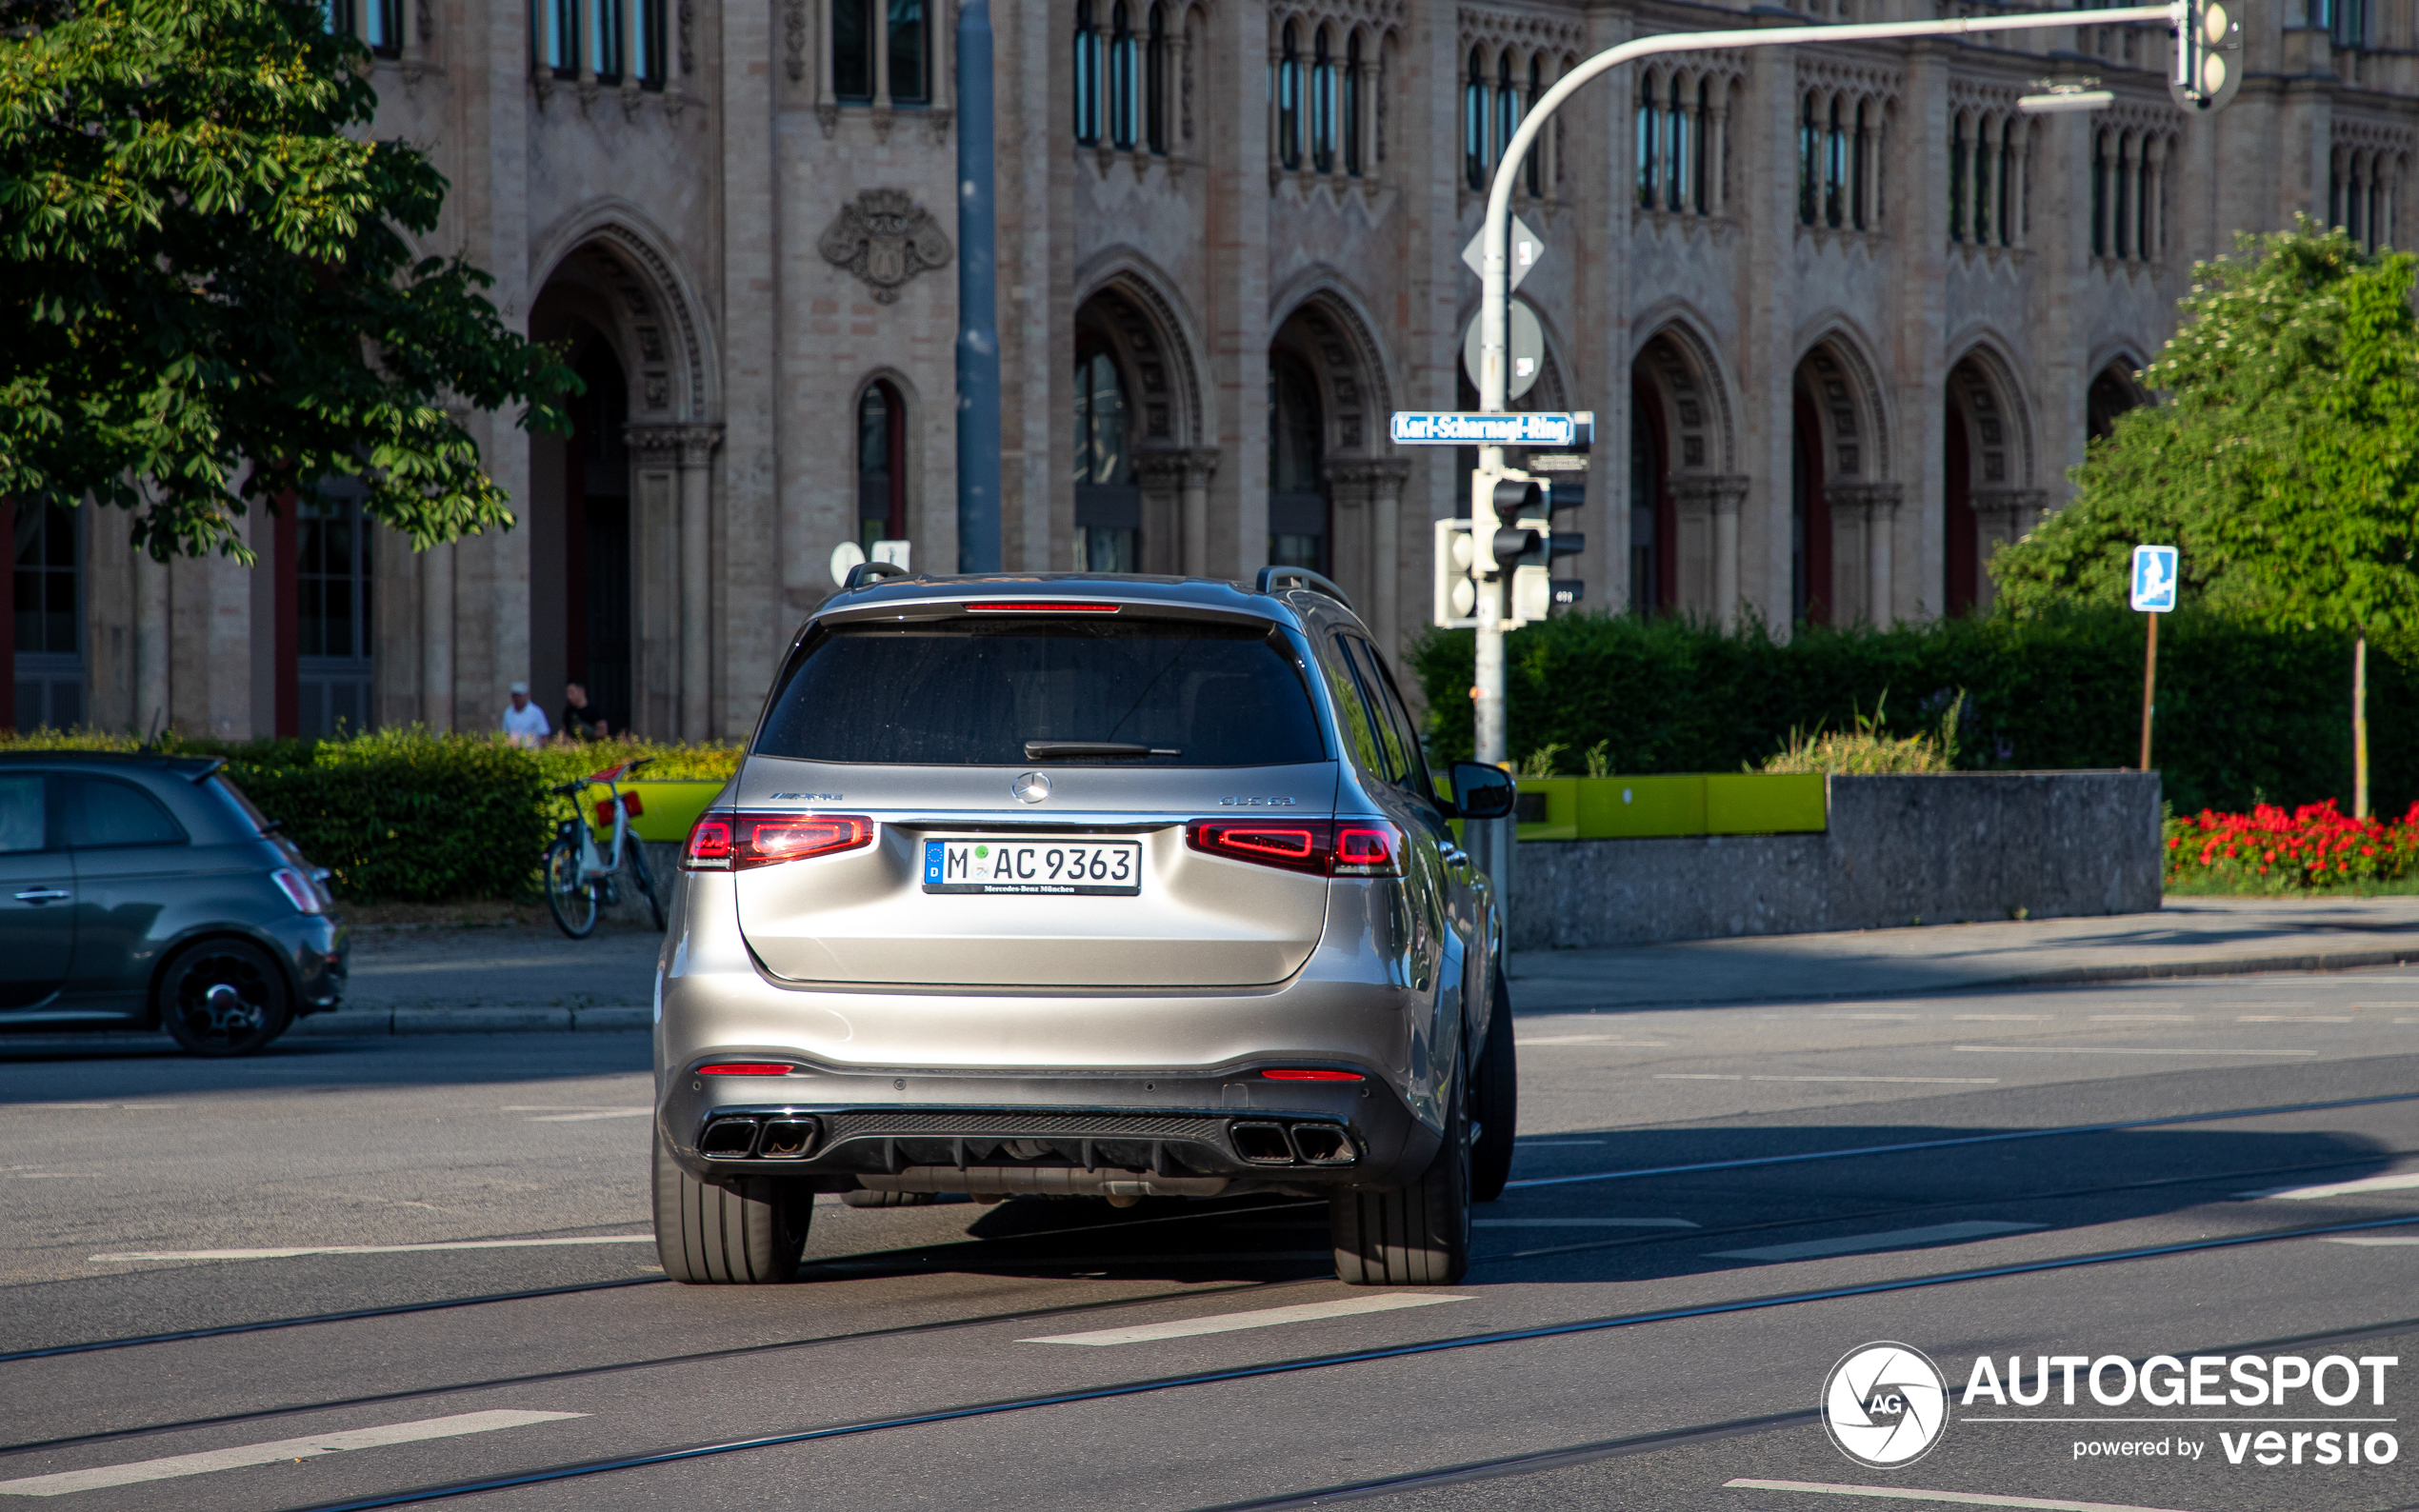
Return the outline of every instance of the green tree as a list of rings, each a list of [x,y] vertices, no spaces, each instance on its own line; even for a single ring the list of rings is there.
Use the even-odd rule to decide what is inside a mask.
[[[236,520],[248,507],[317,498],[328,480],[355,477],[368,488],[367,512],[423,546],[512,522],[506,499],[449,408],[492,409],[517,404],[523,427],[568,429],[554,397],[577,386],[552,353],[510,331],[483,292],[491,280],[460,257],[417,256],[407,238],[434,230],[447,184],[424,153],[405,143],[366,139],[376,103],[359,43],[329,32],[316,0],[0,0],[0,498],[76,506],[88,497],[135,511],[135,539],[158,558],[217,550],[250,561]]]
[[[2366,644],[2375,634],[2419,632],[2419,330],[2409,303],[2415,261],[2409,253],[2368,253],[2340,230],[2324,229],[2303,216],[2291,231],[2240,241],[2240,256],[2197,265],[2181,328],[2143,378],[2170,401],[2126,413],[2074,472],[2076,500],[1989,564],[2005,605],[2021,615],[2062,602],[2123,603],[2132,546],[2149,540],[2180,547],[2183,591],[2207,607],[2268,625],[2349,630],[2354,637],[2354,808],[2367,812]]]

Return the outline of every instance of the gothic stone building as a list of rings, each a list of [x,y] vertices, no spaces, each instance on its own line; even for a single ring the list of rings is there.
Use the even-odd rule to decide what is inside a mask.
[[[19,520],[13,658],[18,718],[238,735],[378,725],[491,727],[510,681],[585,680],[605,714],[652,736],[732,736],[749,728],[785,641],[826,592],[839,542],[907,538],[918,566],[954,566],[954,7],[941,0],[331,0],[373,50],[379,132],[428,144],[453,187],[435,246],[489,268],[509,318],[565,348],[588,384],[573,437],[529,439],[493,415],[470,420],[520,515],[518,527],[418,554],[349,511],[250,525],[262,566],[137,561],[109,511]],[[1962,613],[1989,604],[1986,554],[2060,501],[2088,435],[2139,397],[2133,375],[2168,336],[2193,261],[2309,210],[2375,244],[2395,239],[2419,94],[2412,9],[2370,14],[2368,0],[2284,0],[2252,9],[2243,90],[2222,116],[2189,122],[2166,97],[2166,36],[2148,28],[2071,29],[1970,40],[1678,54],[1590,85],[1546,136],[1515,204],[1546,252],[1521,291],[1543,330],[1545,364],[1523,405],[1594,410],[1600,436],[1585,520],[1591,607],[1841,624]],[[1329,570],[1393,645],[1426,620],[1431,520],[1462,511],[1468,454],[1389,447],[1389,410],[1471,407],[1459,361],[1478,286],[1462,262],[1501,143],[1539,92],[1579,58],[1637,34],[1801,20],[1785,11],[1652,0],[995,0],[1006,562],[1243,576],[1274,560]],[[2093,78],[2117,96],[2100,114],[2021,115],[2035,80]],[[1974,0],[1800,0],[1824,21],[1976,12]]]

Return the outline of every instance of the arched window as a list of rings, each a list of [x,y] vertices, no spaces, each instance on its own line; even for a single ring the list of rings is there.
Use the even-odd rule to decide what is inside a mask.
[[[1121,149],[1130,149],[1138,138],[1140,68],[1139,42],[1131,27],[1128,0],[1113,0],[1109,45],[1110,127],[1112,145]]]
[[[1658,129],[1658,110],[1655,101],[1657,82],[1651,74],[1642,79],[1636,113],[1637,198],[1643,208],[1653,209],[1657,202],[1660,176],[1658,167],[1662,149],[1662,133]]]
[[[1278,149],[1279,161],[1286,169],[1299,169],[1302,159],[1303,78],[1297,26],[1289,20],[1283,29],[1276,84]]]
[[[1522,118],[1522,99],[1515,85],[1511,53],[1509,49],[1499,56],[1494,104],[1495,122],[1491,156],[1493,161],[1500,162]]]
[[[1149,11],[1147,47],[1144,64],[1145,94],[1144,109],[1148,149],[1154,154],[1166,155],[1168,149],[1166,94],[1168,50],[1165,4],[1153,3]]]
[[[1544,190],[1544,165],[1546,142],[1542,135],[1531,147],[1524,164],[1524,178],[1526,190],[1531,197],[1542,197]],[[1529,61],[1526,104],[1526,110],[1533,111],[1544,91],[1542,53],[1531,55]]]
[[[1990,122],[1978,120],[1973,149],[1973,202],[1972,224],[1974,244],[1987,247],[1992,239],[1994,197],[1992,175],[1994,154],[1991,149]]]
[[[1954,119],[1949,153],[1949,235],[1951,242],[1964,242],[1968,236],[1967,213],[1969,175],[1969,153],[1966,118],[1961,115]]]
[[[558,78],[575,78],[579,71],[580,0],[538,0],[532,10],[536,31],[536,54]],[[350,30],[352,26],[350,0],[330,0],[328,12],[330,30]]]
[[[1074,135],[1079,144],[1090,145],[1101,140],[1102,117],[1100,41],[1092,0],[1077,0],[1072,46]],[[863,0],[834,0],[838,4],[863,3]]]
[[[2136,140],[2130,131],[2118,136],[2112,204],[2112,255],[2121,261],[2129,259],[2132,253],[2131,229],[2133,200],[2131,180]]]
[[[1348,37],[1341,103],[1343,149],[1346,172],[1352,176],[1362,175],[1364,161],[1361,130],[1363,77],[1362,39],[1357,30]]]
[[[2137,260],[2151,261],[2154,252],[2153,230],[2155,224],[2156,167],[2150,138],[2145,137],[2139,146],[2135,171],[2134,212],[2135,226],[2133,243]],[[2352,233],[2357,241],[2363,233],[2357,227]]]
[[[1862,230],[1869,229],[1869,189],[1868,181],[1872,149],[1871,134],[1874,128],[1873,109],[1868,101],[1860,99],[1855,106],[1853,119],[1851,221],[1855,229]]]
[[[1820,185],[1822,151],[1822,133],[1817,124],[1815,93],[1809,91],[1802,97],[1799,129],[1799,180],[1798,211],[1801,224],[1809,227],[1817,226],[1820,209]]]
[[[1712,160],[1711,153],[1719,144],[1709,129],[1713,98],[1713,86],[1711,80],[1700,78],[1696,87],[1694,118],[1697,123],[1697,144],[1689,190],[1694,210],[1700,214],[1710,214],[1714,189],[1712,177],[1720,171],[1720,165]]]
[[[1300,567],[1322,572],[1329,571],[1328,501],[1323,461],[1323,419],[1318,388],[1309,366],[1291,352],[1280,349],[1270,354],[1269,412],[1269,560],[1271,565]]]
[[[583,16],[586,49],[583,59],[587,69],[600,83],[618,83],[622,70],[622,0],[585,0]]]
[[[1836,94],[1829,102],[1825,138],[1824,169],[1824,221],[1828,227],[1837,229],[1848,225],[1847,201],[1849,197],[1847,136],[1842,117],[1842,101]]]
[[[1076,570],[1130,572],[1139,569],[1140,492],[1134,484],[1128,437],[1129,408],[1121,372],[1109,351],[1088,342],[1080,345],[1074,377],[1074,567]]]
[[[1699,149],[1685,101],[1685,81],[1675,73],[1669,84],[1667,108],[1664,111],[1665,136],[1668,146],[1668,160],[1665,167],[1665,208],[1675,212],[1687,209],[1690,182],[1693,176],[1691,159]]]
[[[1311,74],[1310,104],[1311,156],[1313,169],[1322,174],[1334,171],[1338,129],[1336,80],[1328,27],[1321,26],[1314,36]]]
[[[1473,48],[1469,56],[1464,96],[1463,126],[1466,184],[1474,191],[1488,189],[1488,88],[1482,50]]]
[[[2104,130],[2094,134],[2091,174],[2091,253],[2096,256],[2107,255],[2109,250],[2108,220],[2109,197],[2109,133]]]
[[[872,0],[831,0],[832,72],[834,94],[839,103],[870,104],[875,97],[876,82]]]
[[[894,105],[922,106],[930,100],[926,0],[887,0],[888,99]]]
[[[907,417],[904,403],[895,388],[886,380],[877,380],[867,387],[859,401],[857,421],[858,540],[869,552],[876,540],[907,538],[906,461]]]

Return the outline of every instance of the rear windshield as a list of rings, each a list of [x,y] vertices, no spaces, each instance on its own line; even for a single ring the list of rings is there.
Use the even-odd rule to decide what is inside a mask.
[[[838,763],[951,766],[1093,765],[1170,766],[1253,766],[1319,762],[1328,754],[1293,647],[1272,627],[1105,616],[1100,619],[953,619],[919,623],[819,627],[789,666],[754,750],[757,754]],[[1026,753],[1026,742],[1115,743],[1177,753],[1136,758]]]

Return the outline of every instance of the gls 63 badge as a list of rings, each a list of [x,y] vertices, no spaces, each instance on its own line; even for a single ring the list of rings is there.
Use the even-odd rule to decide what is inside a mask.
[[[1894,1468],[1917,1462],[1939,1442],[1947,1424],[1947,1389],[1941,1373],[1922,1352],[1901,1343],[1878,1342],[1853,1349],[1834,1366],[1825,1385],[1822,1419],[1834,1444],[1851,1460],[1873,1468]]]

